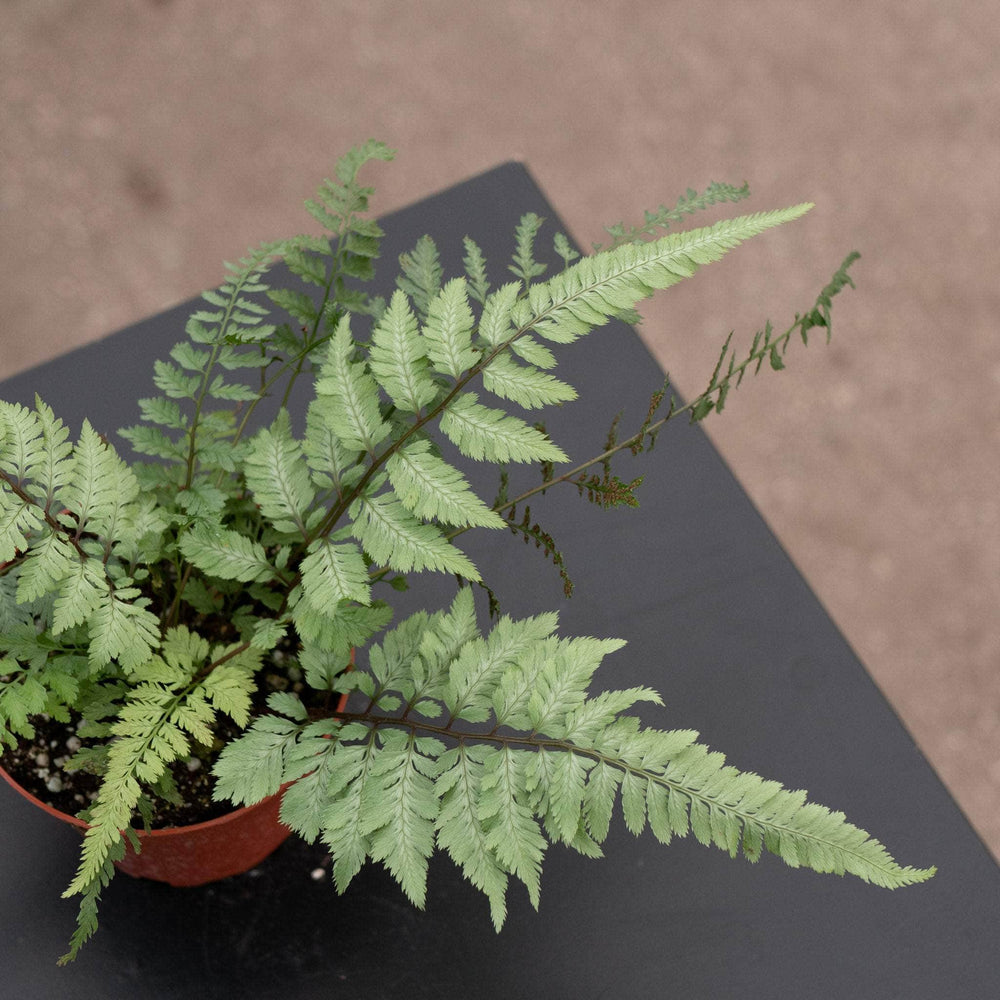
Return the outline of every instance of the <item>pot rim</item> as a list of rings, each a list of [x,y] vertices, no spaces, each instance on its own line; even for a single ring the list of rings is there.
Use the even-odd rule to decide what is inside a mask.
[[[141,829],[135,829],[135,833],[141,838],[159,838],[182,835],[221,825],[269,801],[273,796],[269,796],[249,806],[241,806],[215,818],[188,825],[165,827],[148,831]],[[90,825],[77,817],[62,811],[43,802],[18,782],[0,763],[0,776],[17,792],[35,806],[52,816],[83,831],[89,829]],[[275,795],[280,795],[286,786],[282,786]]]

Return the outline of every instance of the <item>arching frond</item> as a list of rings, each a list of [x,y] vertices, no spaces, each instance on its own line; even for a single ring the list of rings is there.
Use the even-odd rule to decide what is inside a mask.
[[[246,782],[263,793],[302,776],[302,755],[291,748],[304,740],[313,761],[321,753],[325,790],[310,782],[307,795],[285,807],[290,825],[319,833],[334,852],[336,885],[342,891],[366,859],[383,862],[413,902],[423,904],[428,859],[435,846],[446,851],[472,883],[488,896],[495,926],[503,923],[508,878],[522,881],[534,906],[539,902],[541,865],[549,841],[563,843],[587,855],[599,855],[618,802],[628,829],[637,836],[648,826],[662,843],[691,834],[700,842],[756,862],[766,850],[793,866],[854,876],[882,887],[895,888],[927,880],[935,870],[899,866],[879,842],[835,812],[806,800],[806,795],[727,764],[724,756],[698,743],[695,731],[646,729],[627,710],[639,700],[659,702],[659,696],[645,688],[589,694],[590,680],[605,656],[623,647],[622,641],[554,637],[552,616],[502,622],[486,637],[468,631],[471,600],[462,590],[448,615],[415,614],[371,648],[371,681],[358,686],[379,694],[365,710],[341,712],[322,740],[309,743],[307,716],[293,701],[282,710],[292,717],[266,716],[226,751],[216,771],[235,801],[251,801],[230,777],[235,760],[267,777]],[[432,677],[422,664],[435,648],[434,683],[413,684],[414,676]],[[399,697],[384,702],[395,686]]]

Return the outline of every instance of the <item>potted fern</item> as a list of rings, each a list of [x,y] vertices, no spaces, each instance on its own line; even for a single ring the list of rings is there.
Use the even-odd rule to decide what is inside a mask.
[[[604,507],[635,504],[639,480],[624,482],[611,469],[617,453],[646,451],[668,420],[718,412],[746,373],[780,368],[790,339],[830,325],[831,298],[851,282],[849,255],[811,308],[780,335],[768,324],[742,358],[726,342],[704,393],[683,406],[663,386],[629,434],[616,427],[590,458],[572,461],[531,414],[575,399],[576,390],[553,374],[557,352],[613,318],[632,318],[638,301],[677,282],[754,235],[803,215],[809,205],[733,218],[702,229],[662,235],[671,223],[716,201],[739,201],[748,191],[718,184],[647,216],[641,228],[611,227],[609,244],[582,258],[560,234],[553,241],[565,268],[546,279],[533,251],[543,220],[526,214],[515,232],[511,281],[491,287],[483,252],[466,238],[463,276],[444,278],[434,242],[425,236],[401,261],[395,290],[387,302],[364,291],[379,252],[380,226],[366,215],[370,191],[357,178],[366,161],[393,157],[384,144],[370,142],[344,156],[307,209],[329,234],[268,242],[247,253],[190,318],[183,339],[155,369],[156,394],[138,401],[142,422],[119,433],[141,459],[128,462],[86,421],[76,441],[49,405],[0,403],[0,736],[6,779],[84,831],[81,865],[65,895],[80,897],[80,918],[65,962],[95,930],[98,898],[118,867],[178,884],[194,884],[255,865],[291,831],[329,848],[335,885],[342,892],[368,859],[384,863],[414,905],[424,901],[428,857],[442,849],[485,896],[499,930],[511,876],[537,904],[544,851],[551,841],[597,856],[618,800],[630,831],[649,828],[662,841],[687,834],[754,861],[766,850],[818,871],[849,873],[889,889],[926,880],[934,871],[899,866],[875,839],[801,794],[728,766],[690,731],[643,728],[634,707],[660,700],[647,686],[590,693],[596,668],[625,644],[619,638],[561,637],[551,610],[518,621],[502,614],[493,590],[458,544],[471,529],[508,531],[543,548],[570,589],[555,542],[530,516],[531,497],[561,485]],[[424,572],[451,574],[457,582],[451,603],[392,622],[392,595]],[[227,857],[222,868],[192,871],[187,845],[178,871],[168,849],[188,823]],[[456,460],[494,468],[489,497],[457,467]],[[304,426],[293,426],[287,403],[298,395],[308,400]],[[249,816],[263,819],[260,836],[228,825]],[[541,476],[515,487],[517,466],[540,466]],[[222,818],[192,811],[205,793]],[[233,867],[236,847],[249,837],[255,846]],[[280,260],[290,280],[273,282]]]

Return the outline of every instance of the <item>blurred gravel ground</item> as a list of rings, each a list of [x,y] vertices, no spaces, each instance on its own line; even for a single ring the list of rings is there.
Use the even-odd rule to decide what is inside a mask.
[[[220,263],[262,239],[297,231],[308,221],[299,207],[341,152],[372,135],[399,149],[398,163],[373,170],[379,213],[404,205],[508,159],[524,160],[580,242],[601,239],[601,227],[715,180],[752,183],[751,211],[813,199],[816,211],[678,287],[649,309],[642,334],[685,393],[697,392],[730,328],[744,344],[769,315],[779,325],[807,307],[849,249],[864,253],[854,271],[859,289],[837,300],[834,344],[789,353],[789,373],[743,386],[725,418],[705,427],[993,851],[1000,857],[1000,462],[1000,342],[997,335],[1000,204],[1000,20],[973,0],[832,4],[816,0],[700,3],[533,0],[381,2],[186,0],[0,0],[0,376],[8,375],[191,296],[220,279]]]

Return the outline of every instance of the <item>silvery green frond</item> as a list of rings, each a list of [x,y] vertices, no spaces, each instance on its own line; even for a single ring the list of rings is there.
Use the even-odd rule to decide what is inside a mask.
[[[369,363],[370,371],[399,410],[417,414],[436,397],[438,390],[431,375],[426,342],[420,337],[418,322],[407,297],[402,291],[397,290],[393,295],[387,308],[373,329]]]
[[[39,414],[20,404],[1,402],[0,407],[0,471],[19,485],[31,480],[31,473],[44,459],[46,451],[43,422]]]
[[[216,800],[228,799],[239,805],[252,804],[276,792],[281,787],[285,764],[285,756],[302,728],[294,722],[279,715],[265,715],[258,718],[239,740],[230,742],[223,750],[213,769],[216,780],[213,796]]]
[[[79,532],[86,530],[114,538],[127,506],[139,496],[139,485],[134,473],[122,460],[111,446],[84,420],[79,440],[74,450],[73,478],[58,494],[58,501],[74,515]]]
[[[246,482],[263,514],[279,532],[307,534],[305,524],[315,493],[301,444],[293,438],[287,410],[282,409],[271,425],[263,429],[254,437],[244,466]]]
[[[41,537],[33,540],[19,575],[16,599],[19,604],[29,603],[47,594],[57,591],[64,580],[71,575],[76,575],[76,568],[83,565],[77,552],[66,538],[46,527],[41,533]]]
[[[148,609],[149,600],[140,597],[137,588],[116,591],[102,590],[96,606],[87,619],[90,640],[89,659],[95,670],[117,659],[127,671],[146,662],[160,643],[160,620]]]
[[[437,818],[437,846],[447,852],[469,882],[485,894],[490,902],[492,922],[497,931],[503,926],[506,914],[507,871],[497,858],[489,843],[479,812],[483,762],[493,751],[488,747],[459,745],[443,753],[439,761],[441,772],[436,782],[436,790],[442,803]]]
[[[24,547],[26,538],[44,523],[43,510],[29,498],[5,489],[0,489],[0,563],[6,563],[14,559],[18,552]]]
[[[488,295],[484,302],[478,329],[479,335],[487,345],[494,347],[507,343],[513,333],[511,318],[511,313],[521,293],[521,285],[517,282],[509,282]]]
[[[427,316],[422,333],[428,359],[435,370],[442,374],[456,378],[476,364],[479,356],[472,346],[472,333],[475,320],[469,304],[466,281],[462,276],[448,281],[428,303]]]
[[[525,287],[529,286],[533,278],[545,273],[546,266],[536,261],[534,255],[534,246],[537,235],[546,220],[535,213],[526,213],[521,218],[515,230],[515,239],[516,247],[512,263],[507,268],[522,281]]]
[[[350,316],[345,316],[339,323],[329,343],[328,351],[316,384],[316,392],[329,401],[323,413],[331,429],[341,440],[346,449],[371,452],[391,433],[391,427],[381,416],[376,382],[363,362],[353,360],[355,349],[350,327]]]
[[[317,538],[308,546],[308,554],[301,564],[302,584],[305,598],[316,611],[323,612],[343,601],[353,601],[363,604],[369,604],[371,599],[371,588],[368,570],[359,548],[351,542],[334,543],[327,538]]]
[[[472,581],[481,579],[478,571],[465,555],[445,538],[441,530],[433,524],[425,523],[412,514],[392,492],[371,497],[365,496],[360,498],[352,529],[353,534],[376,563],[403,573],[425,569],[456,574]]]
[[[465,253],[463,259],[469,286],[469,295],[482,305],[489,291],[489,282],[487,272],[487,263],[480,247],[474,240],[467,236],[462,239]]]
[[[727,764],[723,755],[697,743],[695,731],[646,729],[629,711],[638,701],[660,702],[647,687],[589,694],[591,679],[604,657],[622,648],[621,640],[553,636],[554,615],[516,621],[504,618],[486,637],[477,632],[470,590],[462,589],[448,611],[413,614],[369,649],[369,679],[353,685],[369,695],[369,705],[334,713],[322,734],[306,733],[306,719],[293,700],[279,709],[290,718],[265,717],[226,751],[217,771],[232,797],[244,795],[237,771],[244,766],[260,796],[288,781],[307,781],[286,812],[291,822],[312,837],[318,832],[334,856],[334,881],[342,892],[367,858],[384,863],[413,902],[423,904],[428,857],[435,847],[445,850],[472,883],[488,896],[494,924],[503,923],[509,876],[523,882],[532,905],[538,905],[542,862],[549,842],[561,842],[588,856],[599,856],[618,802],[627,828],[637,835],[648,825],[662,843],[690,833],[700,842],[755,861],[765,849],[792,865],[859,877],[889,888],[926,880],[934,869],[902,868],[878,843],[838,813],[808,802],[805,795]]]
[[[412,441],[392,455],[385,466],[395,494],[402,504],[419,518],[438,521],[449,525],[501,528],[507,524],[474,493],[463,475],[431,451],[430,441]]]
[[[527,310],[522,314],[521,324],[555,343],[569,343],[653,294],[693,275],[700,266],[716,261],[740,243],[771,228],[799,217],[811,208],[809,203],[786,209],[760,213],[721,221],[709,227],[668,235],[649,243],[626,243],[612,250],[584,258],[530,291]]]
[[[559,462],[568,461],[565,453],[544,434],[524,421],[501,410],[486,407],[478,403],[477,393],[468,392],[457,395],[441,416],[439,425],[441,430],[465,456],[478,460],[498,463]]]
[[[232,529],[222,528],[203,522],[193,525],[180,539],[179,546],[186,559],[209,575],[227,580],[237,580],[245,582],[268,579],[274,571],[261,544]]]
[[[484,367],[482,375],[484,388],[500,398],[508,399],[527,409],[533,409],[568,402],[577,398],[577,392],[572,386],[530,365],[519,365],[507,354],[499,354]]]

